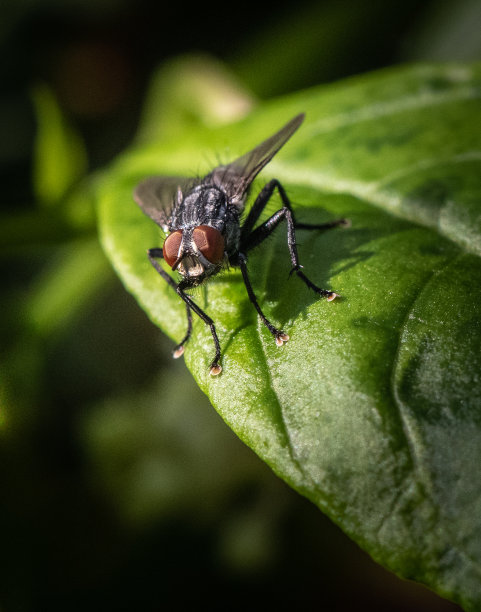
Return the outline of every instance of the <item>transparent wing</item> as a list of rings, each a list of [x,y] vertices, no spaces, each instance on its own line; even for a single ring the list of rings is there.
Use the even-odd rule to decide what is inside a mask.
[[[177,191],[179,187],[184,194],[196,184],[196,180],[191,178],[171,176],[154,176],[145,179],[138,184],[135,188],[133,194],[134,199],[145,214],[162,227],[167,226],[169,219],[175,200]]]
[[[222,189],[233,201],[240,200],[247,190],[256,176],[280,149],[300,126],[304,119],[305,114],[299,114],[291,120],[275,134],[261,143],[251,151],[247,153],[225,166],[220,166],[213,170],[207,178],[212,180],[216,186]]]

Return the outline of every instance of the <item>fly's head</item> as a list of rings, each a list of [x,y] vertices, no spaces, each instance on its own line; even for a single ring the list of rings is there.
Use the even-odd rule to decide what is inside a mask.
[[[224,258],[225,242],[222,233],[217,229],[209,225],[200,225],[192,228],[178,229],[171,232],[164,241],[163,254],[165,260],[172,270],[176,270],[193,286],[199,285],[207,278],[220,270]]]

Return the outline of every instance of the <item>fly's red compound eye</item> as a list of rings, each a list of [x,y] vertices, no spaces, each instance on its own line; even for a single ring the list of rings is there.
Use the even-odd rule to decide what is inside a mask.
[[[182,239],[182,230],[176,230],[167,237],[164,242],[163,249],[163,256],[168,265],[172,267],[177,260],[180,247]]]
[[[193,231],[193,239],[197,247],[208,261],[214,264],[220,263],[222,261],[224,254],[224,239],[220,231],[208,225],[203,225],[196,227]]]

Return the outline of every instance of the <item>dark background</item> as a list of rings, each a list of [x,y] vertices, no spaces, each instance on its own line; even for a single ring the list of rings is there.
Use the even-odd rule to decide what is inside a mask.
[[[65,115],[85,141],[90,172],[103,167],[132,141],[152,71],[170,58],[192,52],[209,53],[223,62],[253,95],[261,99],[407,61],[465,61],[481,57],[481,4],[473,0],[456,2],[383,1],[359,2],[352,0],[268,4],[218,3],[203,7],[143,0],[51,1],[23,2],[8,0],[0,7],[0,177],[1,181],[0,266],[2,277],[1,350],[3,389],[0,393],[0,612],[48,610],[145,610],[219,608],[334,610],[456,610],[455,606],[419,586],[401,580],[379,567],[306,500],[289,489],[232,435],[193,383],[183,363],[170,360],[171,344],[152,326],[103,260],[99,264],[102,279],[77,307],[66,304],[66,320],[40,332],[23,313],[30,303],[37,304],[43,283],[76,252],[76,241],[95,240],[94,223],[73,231],[37,214],[37,198],[32,180],[37,122],[31,89],[39,83],[49,85]]]

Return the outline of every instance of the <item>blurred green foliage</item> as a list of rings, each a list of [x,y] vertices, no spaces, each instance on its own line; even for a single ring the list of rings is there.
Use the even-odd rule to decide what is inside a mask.
[[[240,607],[262,605],[344,610],[359,607],[361,601],[372,609],[453,610],[457,608],[418,586],[404,583],[375,565],[308,502],[288,489],[226,428],[186,372],[184,365],[169,359],[169,344],[121,287],[97,243],[92,191],[96,170],[120,151],[134,136],[152,68],[168,57],[196,48],[226,60],[237,74],[223,81],[247,109],[258,97],[276,94],[408,59],[479,59],[479,2],[374,2],[365,10],[355,1],[279,5],[274,15],[268,7],[212,6],[217,22],[209,14],[186,16],[183,5],[158,8],[150,2],[7,2],[1,6],[0,46],[7,61],[2,66],[0,161],[3,191],[0,230],[2,297],[0,362],[1,551],[0,606],[3,610],[186,609],[207,601],[211,608],[224,607],[227,596]]]

